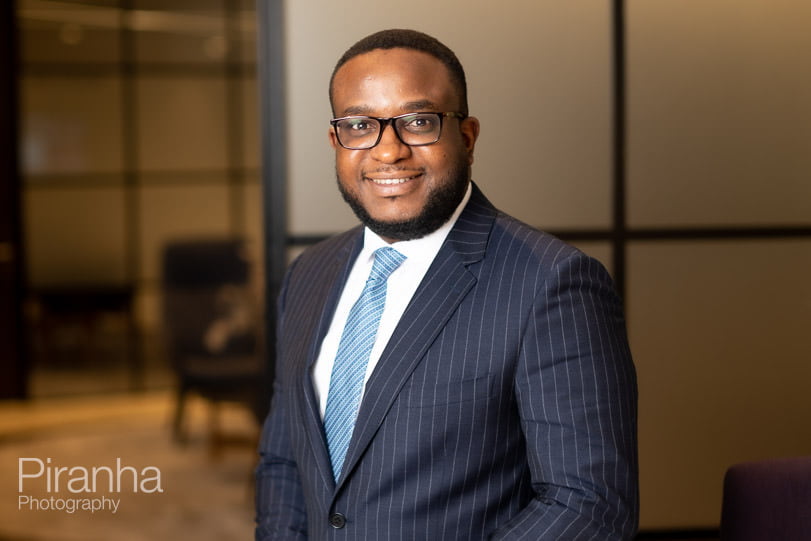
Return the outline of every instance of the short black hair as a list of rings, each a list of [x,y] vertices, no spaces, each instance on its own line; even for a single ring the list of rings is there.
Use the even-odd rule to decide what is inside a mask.
[[[329,95],[330,103],[333,104],[333,84],[336,73],[346,62],[359,55],[379,49],[405,48],[426,53],[441,61],[448,69],[452,82],[456,88],[460,101],[460,108],[458,112],[468,115],[467,88],[466,79],[463,67],[452,50],[435,38],[422,32],[406,29],[389,29],[377,32],[362,39],[349,48],[338,61],[331,75],[329,86]]]

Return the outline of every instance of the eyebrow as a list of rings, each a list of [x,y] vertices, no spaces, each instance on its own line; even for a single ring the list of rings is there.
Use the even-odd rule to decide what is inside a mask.
[[[433,102],[429,100],[417,100],[404,103],[399,107],[405,112],[413,112],[438,110],[438,106]],[[352,106],[344,109],[343,116],[371,116],[373,111],[371,107],[364,105],[360,105],[356,106]]]

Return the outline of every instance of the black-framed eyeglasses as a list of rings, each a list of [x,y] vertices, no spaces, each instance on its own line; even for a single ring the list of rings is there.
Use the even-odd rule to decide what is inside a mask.
[[[364,116],[350,116],[332,119],[330,121],[339,144],[346,149],[357,150],[371,149],[379,143],[386,126],[391,124],[398,139],[404,144],[411,146],[421,146],[434,144],[440,139],[444,117],[464,119],[467,115],[457,112],[414,112],[387,118]]]

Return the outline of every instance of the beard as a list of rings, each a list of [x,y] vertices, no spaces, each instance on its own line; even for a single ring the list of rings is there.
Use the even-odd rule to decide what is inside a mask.
[[[437,230],[449,220],[464,197],[470,178],[470,165],[461,161],[461,165],[449,171],[445,179],[429,191],[426,203],[417,216],[403,220],[382,221],[372,217],[356,195],[344,187],[343,183],[338,178],[338,186],[341,194],[362,224],[381,237],[401,241],[414,240],[425,236]]]

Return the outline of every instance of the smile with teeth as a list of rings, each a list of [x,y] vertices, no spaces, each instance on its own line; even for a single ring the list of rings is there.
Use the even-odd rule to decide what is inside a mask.
[[[414,176],[399,178],[368,178],[373,182],[378,185],[393,185],[402,184],[411,180],[418,177],[420,175],[414,175]]]

